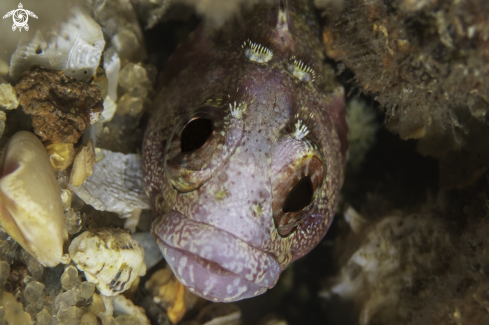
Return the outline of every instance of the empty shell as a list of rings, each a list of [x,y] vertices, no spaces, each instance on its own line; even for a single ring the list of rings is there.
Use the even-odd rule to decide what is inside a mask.
[[[63,243],[66,233],[64,226],[63,209],[57,180],[46,151],[42,143],[34,134],[24,131],[19,131],[9,140],[0,160],[0,221],[4,229],[27,251],[45,266],[53,267],[59,264],[62,258]]]

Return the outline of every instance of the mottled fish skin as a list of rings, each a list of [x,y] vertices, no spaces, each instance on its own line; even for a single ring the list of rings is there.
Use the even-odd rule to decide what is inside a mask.
[[[343,88],[331,80],[324,78],[323,55],[315,15],[308,1],[292,1],[287,4],[258,5],[249,12],[218,29],[205,22],[179,47],[168,63],[160,79],[162,87],[155,102],[155,108],[145,135],[143,147],[143,160],[146,188],[150,196],[154,219],[152,231],[166,260],[179,280],[195,294],[212,301],[234,301],[255,296],[274,286],[280,274],[289,263],[310,251],[324,236],[333,219],[343,178],[348,147]],[[203,146],[192,152],[181,148],[182,132],[191,119],[212,120],[213,132]],[[286,209],[284,203],[289,192],[305,175],[312,185],[312,195],[303,208]]]

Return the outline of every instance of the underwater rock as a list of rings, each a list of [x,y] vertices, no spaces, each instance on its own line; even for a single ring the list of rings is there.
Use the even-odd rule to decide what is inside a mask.
[[[35,66],[22,74],[15,88],[19,94],[19,99],[25,113],[32,115],[32,123],[35,133],[44,141],[49,140],[53,142],[76,143],[86,129],[96,122],[103,109],[102,100],[99,89],[95,86],[68,77],[61,71],[49,70],[39,66]]]
[[[429,276],[445,268],[449,256],[453,253],[453,249],[447,223],[442,219],[432,214],[388,215],[372,224],[363,219],[360,215],[350,208],[348,212],[348,221],[353,231],[352,236],[361,239],[361,244],[342,267],[338,276],[330,281],[329,288],[321,293],[322,298],[330,299],[336,295],[342,298],[354,300],[360,309],[359,321],[360,325],[375,324],[381,320],[390,323],[405,323],[409,317],[409,313],[406,308],[400,308],[402,294],[406,290],[414,290],[413,287],[429,280]]]
[[[440,0],[422,1],[405,0],[387,1],[344,0],[342,13],[328,10],[324,12],[328,22],[323,32],[323,39],[327,53],[331,58],[342,62],[339,66],[349,68],[355,75],[353,82],[362,92],[371,96],[383,106],[386,116],[386,127],[404,139],[421,139],[424,147],[423,153],[438,157],[443,153],[453,150],[453,146],[463,146],[460,136],[469,130],[457,116],[457,110],[461,109],[486,124],[489,113],[489,85],[486,81],[489,77],[489,21],[486,14],[489,9],[489,3],[484,0],[474,0],[454,2]]]

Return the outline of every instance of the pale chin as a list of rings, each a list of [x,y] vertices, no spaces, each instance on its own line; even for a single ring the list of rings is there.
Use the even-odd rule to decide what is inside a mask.
[[[157,240],[159,247],[178,280],[187,287],[193,293],[210,301],[229,302],[253,297],[261,294],[276,284],[281,270],[275,256],[250,246],[245,242],[223,230],[188,218],[178,212],[173,210],[155,219],[152,226],[153,237]]]

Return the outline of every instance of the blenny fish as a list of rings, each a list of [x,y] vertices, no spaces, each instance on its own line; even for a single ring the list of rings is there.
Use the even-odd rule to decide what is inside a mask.
[[[212,301],[230,302],[259,295],[275,285],[281,272],[293,261],[309,252],[324,236],[333,219],[343,178],[348,146],[344,104],[344,89],[326,72],[318,24],[312,5],[309,1],[278,2],[274,4],[260,4],[219,28],[204,21],[179,47],[170,59],[160,78],[161,86],[143,144],[143,164],[146,188],[151,200],[153,217],[152,232],[165,258],[179,281],[195,294]]]

